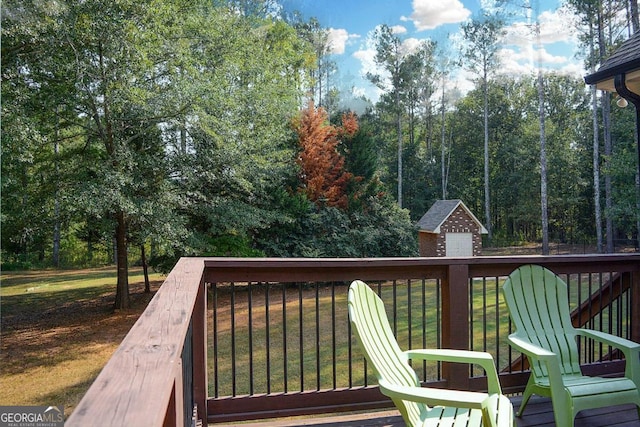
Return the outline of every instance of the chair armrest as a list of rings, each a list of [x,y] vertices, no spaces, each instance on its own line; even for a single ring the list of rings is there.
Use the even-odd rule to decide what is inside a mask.
[[[640,344],[633,341],[604,332],[588,329],[579,328],[581,329],[576,329],[577,334],[611,346],[622,351],[625,357],[625,376],[633,380],[637,387],[640,389]]]
[[[501,394],[501,389],[495,364],[492,355],[486,352],[449,349],[415,349],[404,352],[409,359],[414,360],[439,361],[458,363],[477,364],[485,370],[487,376],[488,386],[488,393],[494,393]]]
[[[580,328],[575,330],[577,334],[606,344],[621,350],[627,355],[627,352],[640,352],[640,344],[633,341],[604,332],[588,329]]]
[[[482,409],[486,406],[486,402],[490,395],[486,393],[454,390],[424,387],[410,387],[392,384],[383,379],[379,379],[379,385],[380,389],[383,394],[388,397],[421,403],[431,406],[443,406],[474,409]]]
[[[527,340],[521,338],[515,333],[508,336],[508,340],[511,346],[512,346],[524,354],[533,358],[552,362],[558,360],[556,354],[538,346],[534,344]]]

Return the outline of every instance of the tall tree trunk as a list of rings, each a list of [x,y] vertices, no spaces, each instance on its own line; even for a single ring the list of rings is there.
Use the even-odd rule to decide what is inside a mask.
[[[600,158],[599,151],[599,136],[598,113],[597,90],[594,84],[591,88],[592,102],[593,124],[593,176],[594,198],[594,209],[596,236],[597,253],[603,253],[602,223],[600,193],[600,179],[599,162]]]
[[[604,139],[605,171],[604,181],[605,187],[605,221],[606,243],[606,253],[614,253],[613,231],[612,210],[612,182],[610,168],[612,152],[611,125],[611,116],[610,95],[607,91],[601,94],[603,122]]]
[[[60,221],[59,178],[59,165],[58,161],[59,153],[59,118],[57,108],[56,109],[56,126],[55,133],[54,152],[55,174],[54,212],[53,248],[52,257],[53,264],[57,269],[60,264]]]
[[[396,124],[397,129],[398,151],[398,182],[397,186],[398,196],[398,205],[401,209],[403,205],[402,192],[403,185],[402,184],[403,175],[402,166],[402,157],[403,153],[402,140],[401,118],[400,99],[399,88],[396,88],[395,102],[397,111]]]
[[[638,1],[636,0],[630,0],[630,10],[631,18],[632,32],[634,33],[638,31],[640,31],[640,17],[638,7]]]
[[[144,277],[145,288],[144,292],[146,293],[150,293],[150,284],[148,272],[148,265],[146,256],[145,247],[144,243],[140,245],[141,251],[141,260],[143,269]]]
[[[447,195],[447,187],[445,161],[446,150],[445,149],[445,136],[446,132],[445,123],[445,90],[444,79],[443,77],[442,86],[441,115],[441,161],[442,199],[446,201]]]
[[[542,255],[549,255],[548,212],[547,178],[546,140],[544,102],[544,86],[541,64],[539,64],[538,75],[538,83],[540,139],[540,163],[541,185],[541,211],[542,233]]]
[[[612,153],[611,130],[610,119],[610,93],[603,91],[601,97],[602,106],[603,126],[605,165],[605,219],[606,241],[606,253],[613,253],[613,225],[611,217],[612,200],[611,187],[611,175],[608,167],[610,160],[609,160]],[[601,65],[606,60],[607,48],[605,37],[605,30],[603,5],[599,3],[597,17],[597,36],[599,52],[599,60]]]
[[[116,296],[114,306],[115,309],[125,309],[129,308],[129,295],[128,272],[128,261],[126,235],[126,221],[124,212],[121,211],[116,214],[116,219],[117,223],[116,228],[117,267],[117,281]]]
[[[603,253],[602,218],[601,209],[600,186],[600,162],[598,108],[597,88],[592,84],[591,89],[592,115],[593,133],[593,159],[592,163],[594,199],[594,216],[596,236],[596,243],[597,253]],[[591,73],[595,73],[595,59],[594,30],[593,21],[589,21],[589,55],[592,59],[590,69]]]
[[[483,88],[484,122],[484,183],[485,201],[484,205],[485,209],[485,227],[488,232],[488,239],[490,243],[492,240],[492,231],[490,211],[489,174],[489,134],[488,111],[488,91],[487,72],[486,65],[483,77]]]

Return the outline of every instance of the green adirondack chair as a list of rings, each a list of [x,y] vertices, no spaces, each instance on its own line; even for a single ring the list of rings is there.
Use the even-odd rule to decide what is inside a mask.
[[[503,285],[503,293],[515,330],[508,338],[510,345],[527,356],[531,368],[531,372],[517,416],[521,416],[532,394],[551,397],[556,425],[560,427],[573,427],[575,415],[581,410],[629,403],[637,404],[640,413],[640,344],[602,332],[585,329],[573,328],[570,317],[566,283],[551,271],[538,265],[524,265],[513,271]],[[580,335],[619,349],[623,352],[626,360],[625,377],[617,378],[589,377],[582,374],[579,362],[577,339]]]
[[[446,426],[463,425],[471,427],[483,426],[506,427],[515,426],[511,402],[502,394],[495,366],[491,354],[471,351],[428,349],[403,351],[399,348],[388,321],[382,300],[363,281],[354,281],[349,288],[348,297],[349,318],[353,329],[368,362],[373,366],[381,392],[392,399],[408,426]],[[409,364],[409,360],[445,361],[480,365],[486,371],[488,380],[488,393],[421,387],[420,380]]]

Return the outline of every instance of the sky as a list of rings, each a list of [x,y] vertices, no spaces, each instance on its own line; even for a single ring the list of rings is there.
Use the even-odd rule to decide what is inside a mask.
[[[377,72],[374,60],[375,48],[372,37],[377,26],[385,24],[392,28],[409,51],[422,40],[432,39],[451,57],[458,55],[461,40],[461,24],[467,22],[484,10],[491,10],[493,0],[280,0],[285,12],[299,11],[305,19],[316,17],[321,26],[328,29],[331,46],[331,59],[337,63],[338,72],[330,83],[357,96],[364,95],[375,103],[381,92],[365,79],[366,72]],[[535,73],[539,62],[543,68],[581,77],[585,75],[581,59],[576,58],[578,47],[571,15],[561,4],[561,0],[519,0],[530,4],[531,16],[527,17],[525,8],[510,21],[500,49],[501,66],[500,71],[507,74]],[[456,69],[447,82],[447,90],[454,88],[464,93],[473,86],[470,80],[473,76],[464,70]],[[536,22],[536,17],[540,25],[540,45],[532,35],[527,23]]]

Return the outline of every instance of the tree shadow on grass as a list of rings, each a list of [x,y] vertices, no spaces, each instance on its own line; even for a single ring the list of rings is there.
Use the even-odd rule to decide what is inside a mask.
[[[140,283],[131,284],[131,308],[114,313],[113,308],[114,289],[105,286],[10,296],[2,298],[2,339],[0,345],[0,371],[13,374],[17,374],[39,366],[48,366],[83,357],[90,357],[91,349],[97,345],[117,345],[123,338],[142,312],[162,282],[154,280],[151,287],[152,293],[144,293],[144,284]]]

